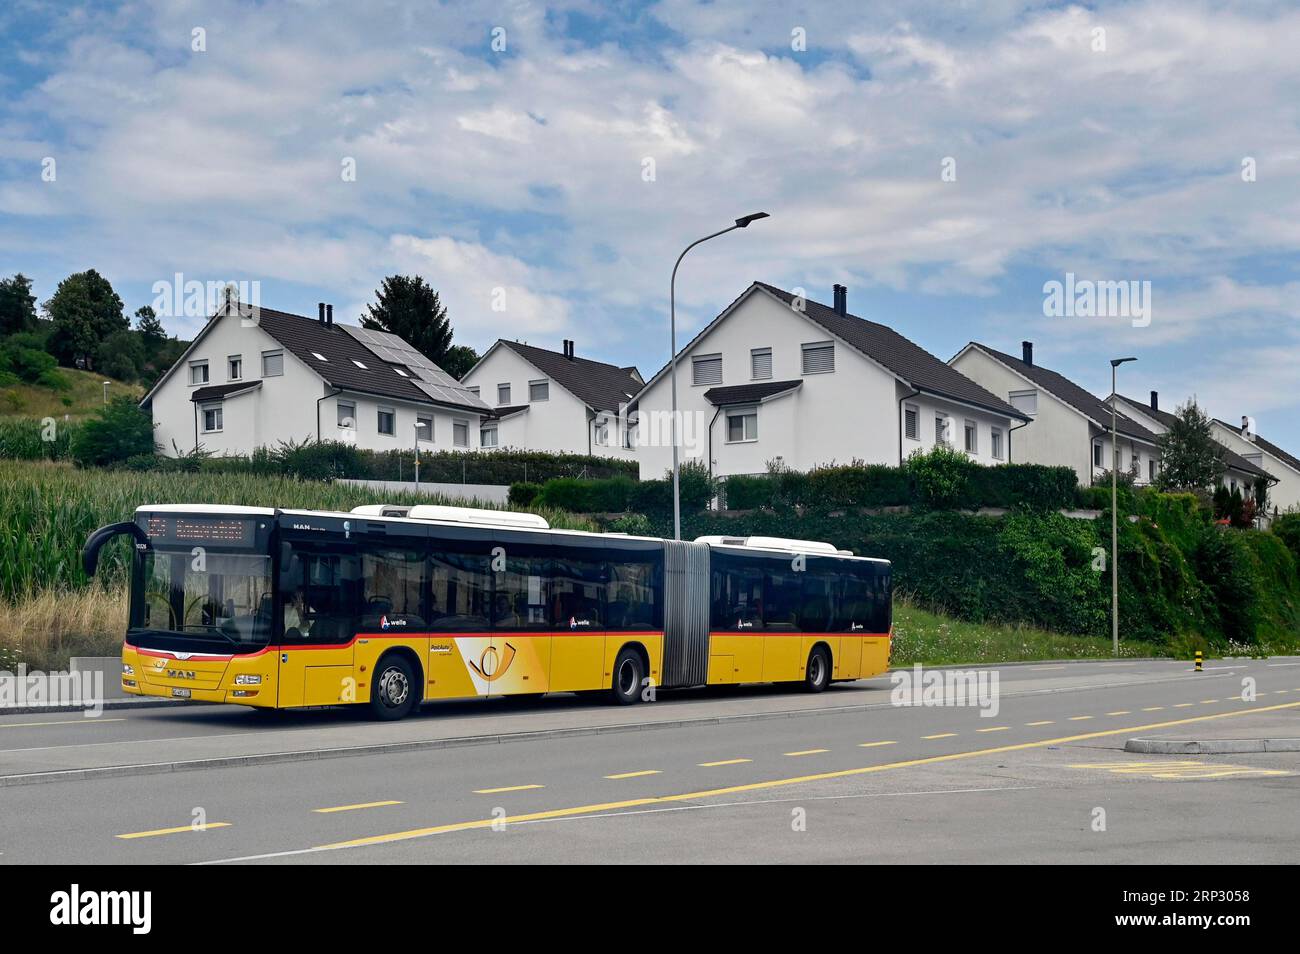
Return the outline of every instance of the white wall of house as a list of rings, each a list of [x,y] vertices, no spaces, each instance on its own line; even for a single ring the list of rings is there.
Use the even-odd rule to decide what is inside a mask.
[[[257,448],[317,438],[319,405],[319,438],[353,440],[358,447],[379,450],[413,447],[417,415],[435,417],[435,443],[422,442],[422,448],[453,449],[453,419],[467,422],[469,448],[478,448],[480,415],[361,395],[328,396],[332,391],[321,378],[261,328],[234,313],[213,318],[196,347],[177,366],[152,396],[151,403],[156,439],[166,455],[193,451],[196,440],[203,449],[218,455],[247,455]],[[242,381],[261,385],[250,392],[196,406],[191,397],[199,387],[230,384]],[[356,402],[356,426],[350,431],[338,428],[337,404],[340,399]],[[378,406],[390,407],[396,415],[393,437],[378,432]],[[221,429],[204,430],[205,408],[221,408]],[[264,374],[263,357],[280,354],[281,374]],[[207,381],[196,381],[191,369],[207,361]],[[241,375],[233,378],[230,359],[239,357]]]
[[[803,471],[832,462],[845,464],[857,459],[870,463],[898,464],[904,412],[899,400],[911,390],[900,385],[895,376],[806,317],[766,293],[755,290],[678,358],[678,405],[681,411],[681,461],[712,461],[715,476],[764,473],[770,463],[779,459],[788,468]],[[660,478],[671,466],[670,375],[664,374],[637,398],[637,457],[641,479]],[[993,464],[990,428],[1009,429],[1008,419],[922,394],[911,400],[919,415],[919,440],[902,442],[901,455],[933,446],[935,435],[934,414],[943,409],[953,415],[956,446],[963,446],[965,420],[974,420],[978,432],[976,460]],[[717,408],[703,397],[712,388],[749,384],[757,381],[801,381],[799,389],[748,406]],[[834,370],[803,374],[803,344],[833,342]],[[694,384],[693,358],[721,355],[722,382]],[[755,414],[756,430],[729,441],[728,417]],[[771,376],[754,379],[753,351],[771,349]]]
[[[1269,488],[1267,504],[1270,514],[1275,506],[1281,512],[1300,508],[1300,474],[1276,457],[1242,436],[1240,431],[1223,426],[1217,422],[1212,422],[1215,439],[1252,463],[1278,478],[1278,483]]]
[[[498,426],[499,446],[551,452],[606,456],[632,460],[636,452],[621,445],[615,433],[605,445],[600,442],[591,410],[573,394],[508,347],[496,345],[462,381],[467,387],[478,388],[480,398],[493,407],[528,405],[528,410],[500,421]],[[530,384],[548,381],[546,400],[531,400]],[[509,398],[502,401],[498,390],[503,385],[509,385]]]
[[[473,450],[480,448],[481,415],[474,412],[402,402],[367,394],[343,392],[321,402],[321,439],[348,442],[365,449],[414,451],[418,435],[420,451]],[[394,414],[392,434],[380,431],[380,411]],[[417,430],[416,423],[422,421],[433,426]],[[348,425],[341,423],[350,419],[352,423]]]

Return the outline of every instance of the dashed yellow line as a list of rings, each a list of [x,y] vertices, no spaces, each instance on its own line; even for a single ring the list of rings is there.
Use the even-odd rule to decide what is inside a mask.
[[[1079,716],[1070,717],[1068,721],[1080,721],[1089,720],[1094,717],[1090,715],[1081,715]]]
[[[884,740],[878,741],[864,743],[860,743],[859,747],[869,748],[897,744],[896,740]]]
[[[1184,708],[1191,707],[1194,705],[1191,703],[1181,703],[1179,704],[1174,704],[1173,708]]]
[[[1117,710],[1106,713],[1107,715],[1112,716],[1118,716],[1131,714],[1131,710]]]
[[[403,801],[393,800],[380,801],[314,809],[313,813],[332,813],[372,808],[399,805],[403,804]]]
[[[660,770],[643,770],[607,775],[603,777],[609,780],[619,780],[631,778],[642,777],[656,774],[660,774]]]
[[[1201,700],[1201,704],[1213,704],[1218,702],[1220,700],[1214,699],[1207,699],[1205,700]]]
[[[925,740],[932,740],[953,737],[958,734],[953,732],[949,732],[947,733],[941,733],[930,735],[928,735],[921,737]]]
[[[823,748],[813,749],[788,752],[783,754],[788,757],[795,757],[826,753],[830,750]]]
[[[210,822],[202,825],[188,825],[152,830],[120,834],[114,836],[119,839],[127,840],[189,832],[200,832],[212,829],[230,827],[232,823],[224,822]]]
[[[977,732],[985,733],[1009,730],[1010,726],[996,726],[994,727],[989,727],[977,729]]]
[[[1026,722],[1026,726],[1033,727],[1048,725],[1054,724],[1054,720],[1041,720],[1043,721],[1038,721],[1027,723]]]
[[[699,767],[715,767],[739,764],[751,762],[753,760],[746,758],[739,758],[735,759],[723,760],[701,763],[697,763]]]
[[[814,774],[746,783],[707,790],[545,810],[500,818],[484,818],[367,837],[319,846],[312,850],[335,850],[415,839],[447,833],[491,828],[503,822],[508,824],[578,816],[657,804],[675,803],[848,777],[1056,745],[1140,731],[1147,731],[1244,715],[1300,708],[1300,703],[1295,702],[1134,726],[1128,726],[1061,737],[945,754]]]
[[[1154,706],[1152,707],[1145,707],[1141,710],[1145,712],[1160,711],[1166,707],[1160,706]]]
[[[474,794],[494,794],[537,789],[545,787],[540,784],[526,784],[524,785],[502,787],[478,790],[474,790]]]

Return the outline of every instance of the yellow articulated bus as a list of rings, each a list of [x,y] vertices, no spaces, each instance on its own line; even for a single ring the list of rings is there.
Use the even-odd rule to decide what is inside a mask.
[[[157,505],[138,508],[134,520],[104,527],[89,536],[82,558],[93,576],[103,544],[121,534],[134,539],[128,626],[122,654],[122,687],[127,693],[278,709],[347,704],[367,705],[381,719],[401,719],[425,701],[480,696],[534,695],[551,692],[605,693],[612,702],[628,705],[653,696],[653,689],[749,683],[789,683],[820,692],[831,682],[873,676],[887,671],[892,643],[890,562],[858,557],[824,543],[766,538],[707,537],[691,542],[552,529],[537,515],[444,506],[370,506],[343,513],[218,506]]]

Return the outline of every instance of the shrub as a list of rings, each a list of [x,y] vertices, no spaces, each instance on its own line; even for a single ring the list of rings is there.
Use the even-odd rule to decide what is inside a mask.
[[[629,501],[636,482],[627,477],[618,477],[596,480],[585,480],[567,477],[546,481],[535,500],[538,506],[558,508],[572,512],[599,513],[621,512],[629,509]]]
[[[512,506],[525,507],[532,505],[542,489],[540,484],[529,482],[517,482],[510,485],[508,496],[508,501]]]
[[[973,471],[979,468],[969,457],[955,449],[940,445],[927,453],[918,451],[908,457],[905,467],[916,486],[916,501],[919,506],[935,509],[952,509],[967,498],[967,487],[971,480]]]
[[[80,466],[105,466],[124,462],[133,457],[154,452],[153,423],[150,415],[140,408],[131,397],[119,397],[101,409],[90,419],[84,422],[72,438],[71,457]]]

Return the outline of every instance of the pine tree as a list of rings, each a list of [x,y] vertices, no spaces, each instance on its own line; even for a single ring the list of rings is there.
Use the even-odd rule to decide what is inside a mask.
[[[8,335],[32,330],[36,326],[37,316],[35,306],[36,298],[31,293],[32,281],[19,272],[11,279],[0,279],[0,335]]]
[[[403,338],[433,363],[441,367],[452,344],[453,333],[445,307],[441,304],[438,292],[427,285],[422,277],[395,275],[384,278],[381,288],[376,291],[376,304],[368,305],[368,314],[362,317],[362,327],[389,332]]]
[[[1159,439],[1161,453],[1160,470],[1157,483],[1161,490],[1198,490],[1211,487],[1221,479],[1224,467],[1224,447],[1214,439],[1212,422],[1193,400],[1179,407],[1169,428]]]

